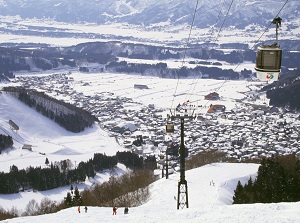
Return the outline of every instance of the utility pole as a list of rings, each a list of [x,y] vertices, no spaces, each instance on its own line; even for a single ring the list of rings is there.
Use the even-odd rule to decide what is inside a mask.
[[[166,165],[165,163],[166,171],[166,178],[167,180],[169,175],[168,172],[168,159],[167,148],[166,150]]]
[[[185,109],[185,111],[183,115],[176,115],[175,112],[177,110],[174,110],[174,116],[171,111],[171,116],[168,117],[172,120],[179,119],[180,121],[181,140],[179,152],[180,156],[180,178],[178,182],[178,186],[177,205],[177,209],[181,208],[182,210],[185,206],[187,208],[189,207],[188,198],[188,189],[187,182],[185,178],[185,162],[186,150],[184,142],[184,120],[187,119],[192,119],[196,118],[193,115],[194,111],[193,109],[192,115],[188,115],[188,109]],[[166,127],[166,132],[170,133],[174,132],[174,124],[169,122]]]

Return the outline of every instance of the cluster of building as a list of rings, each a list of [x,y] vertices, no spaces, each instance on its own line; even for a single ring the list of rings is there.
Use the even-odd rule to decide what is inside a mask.
[[[249,159],[255,159],[263,157],[270,157],[276,154],[295,154],[300,155],[299,131],[300,129],[300,114],[284,111],[277,108],[270,108],[266,106],[264,109],[249,104],[243,103],[228,112],[224,105],[211,103],[206,112],[198,116],[193,120],[186,120],[185,125],[185,145],[188,150],[190,155],[204,151],[214,149],[226,152],[228,156],[238,160]],[[133,101],[131,98],[115,96],[113,92],[106,92],[98,93],[93,96],[87,96],[80,92],[79,93],[72,89],[72,83],[74,80],[67,74],[57,74],[48,76],[34,77],[19,77],[19,81],[25,86],[46,91],[50,95],[62,95],[64,99],[77,106],[82,107],[97,117],[102,128],[106,130],[122,145],[126,148],[141,155],[153,154],[158,156],[164,153],[171,140],[174,143],[180,143],[180,123],[175,123],[175,131],[172,135],[165,133],[167,120],[166,113],[162,108],[155,108],[154,104],[146,105]],[[219,96],[215,91],[203,98],[206,100],[219,100]],[[128,109],[132,107],[139,107],[139,109]],[[132,84],[135,88],[140,86]]]

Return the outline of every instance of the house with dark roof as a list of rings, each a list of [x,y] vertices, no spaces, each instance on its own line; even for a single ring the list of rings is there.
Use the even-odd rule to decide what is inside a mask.
[[[219,100],[220,98],[219,94],[217,92],[214,92],[210,93],[203,98],[206,100]]]

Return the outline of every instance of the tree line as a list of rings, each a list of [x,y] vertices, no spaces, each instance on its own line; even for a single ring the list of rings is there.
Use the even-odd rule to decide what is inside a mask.
[[[2,134],[0,134],[0,153],[1,155],[2,151],[12,146],[13,145],[13,141],[11,136],[7,136]]]
[[[30,107],[35,109],[38,112],[54,121],[61,126],[67,130],[76,133],[82,132],[86,128],[92,126],[97,119],[96,117],[92,115],[88,112],[82,109],[62,101],[56,99],[49,96],[42,92],[32,91],[27,90],[23,88],[13,87],[4,87],[3,90],[11,93],[17,97],[21,101]]]
[[[194,68],[183,67],[175,69],[173,68],[168,68],[166,63],[148,64],[144,64],[142,63],[138,64],[132,63],[128,63],[125,61],[113,61],[105,66],[106,71],[112,72],[134,74],[149,75],[156,76],[164,78],[186,78],[190,76],[197,76],[200,78],[227,79],[232,79],[234,80],[239,79],[240,73],[230,69],[225,70],[217,67],[208,67],[199,65]],[[253,72],[249,71],[247,73],[243,73],[246,79]]]
[[[245,185],[242,185],[239,180],[236,188],[234,192],[233,200],[233,204],[258,203],[265,203],[288,202],[295,202],[300,201],[300,160],[294,155],[288,155],[286,156],[278,156],[271,158],[264,158],[261,162],[261,164],[258,170],[258,174],[256,179],[252,179],[251,177]]]
[[[58,212],[59,211],[74,206],[82,205],[83,206],[99,206],[103,207],[108,206],[122,206],[131,207],[140,205],[146,202],[150,195],[149,184],[155,181],[153,171],[146,169],[138,169],[134,171],[129,171],[118,177],[113,171],[108,181],[101,183],[94,184],[90,189],[86,189],[80,192],[76,186],[71,185],[70,189],[65,198],[58,202],[52,201],[46,197],[42,199],[40,203],[33,199],[26,205],[25,209],[22,214],[14,207],[9,210],[5,210],[0,207],[0,221],[13,218],[20,216],[30,216],[41,215]]]
[[[112,174],[109,179],[110,180],[101,184],[97,184],[89,190],[87,189],[81,192],[79,201],[82,200],[82,205],[97,206],[102,206],[109,207],[114,206],[129,207],[138,206],[144,203],[149,197],[150,193],[149,189],[149,185],[155,181],[153,171],[148,169],[136,169],[136,170],[128,172],[119,176]]]
[[[8,173],[0,172],[0,193],[5,194],[17,193],[21,190],[31,189],[41,191],[48,190],[75,183],[84,182],[87,177],[94,177],[97,172],[107,169],[111,169],[118,163],[124,164],[127,168],[138,169],[143,168],[153,170],[156,168],[156,161],[154,157],[149,157],[144,159],[136,154],[129,152],[117,152],[116,156],[109,156],[99,153],[94,154],[94,157],[90,159],[86,162],[82,161],[73,169],[70,161],[66,160],[59,162],[49,164],[48,168],[34,167],[30,167],[20,170],[14,165],[10,167],[10,171]],[[49,163],[49,159],[46,159],[45,163]]]
[[[75,67],[85,62],[92,63],[96,63],[109,65],[110,62],[117,60],[118,57],[122,57],[138,59],[159,60],[175,59],[179,60],[183,58],[183,55],[187,55],[193,58],[205,61],[212,59],[219,61],[224,61],[231,64],[238,64],[247,61],[255,62],[255,51],[250,49],[246,45],[241,47],[239,44],[233,44],[232,47],[238,49],[228,52],[224,52],[224,50],[214,49],[209,49],[204,45],[195,45],[188,49],[144,45],[142,44],[130,44],[113,42],[99,43],[92,42],[79,44],[75,46],[60,48],[51,47],[47,45],[37,44],[35,49],[25,49],[27,44],[8,48],[0,47],[0,79],[2,74],[13,79],[14,75],[14,71],[26,70],[30,71],[33,67],[45,70],[50,70],[62,66]],[[162,67],[161,71],[157,72],[158,70],[156,66],[153,74],[151,72],[154,70],[147,68],[147,73],[142,73],[146,63],[139,68],[128,66],[117,71],[124,72],[123,69],[127,70],[131,73],[149,74],[155,75],[160,74],[164,77],[185,77],[180,74],[176,75],[176,69],[170,69],[166,67]],[[294,68],[300,57],[300,52],[284,51],[282,61],[282,74],[287,73],[289,68]],[[215,75],[213,70],[208,69],[206,74],[210,74],[210,78],[216,78],[220,79],[219,75]],[[237,75],[228,76],[228,79],[236,79]],[[190,70],[190,75],[195,75]],[[115,71],[108,69],[108,72]],[[141,66],[136,63],[135,66]]]
[[[131,207],[140,205],[144,203],[148,198],[150,194],[148,186],[154,181],[154,175],[152,170],[146,169],[137,169],[133,171],[129,171],[119,176],[113,171],[108,181],[106,181],[101,184],[96,184],[89,189],[85,189],[81,193],[76,186],[71,185],[70,190],[64,199],[64,202],[67,207],[78,206],[100,206],[104,207],[117,206],[122,206]]]

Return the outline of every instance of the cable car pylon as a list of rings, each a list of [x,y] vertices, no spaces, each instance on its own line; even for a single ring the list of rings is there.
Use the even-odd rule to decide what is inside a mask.
[[[185,164],[186,150],[184,142],[184,120],[187,119],[195,119],[194,112],[194,110],[191,112],[191,109],[186,108],[188,109],[184,109],[184,114],[176,114],[176,109],[174,109],[173,113],[171,109],[170,108],[171,114],[172,115],[168,115],[168,119],[166,127],[166,132],[169,133],[173,133],[174,131],[174,120],[179,118],[180,122],[181,139],[179,152],[180,158],[180,178],[178,182],[177,206],[177,209],[181,208],[182,210],[185,206],[187,208],[189,207],[188,198],[188,190],[187,181],[185,178]],[[187,113],[192,113],[190,115]]]

